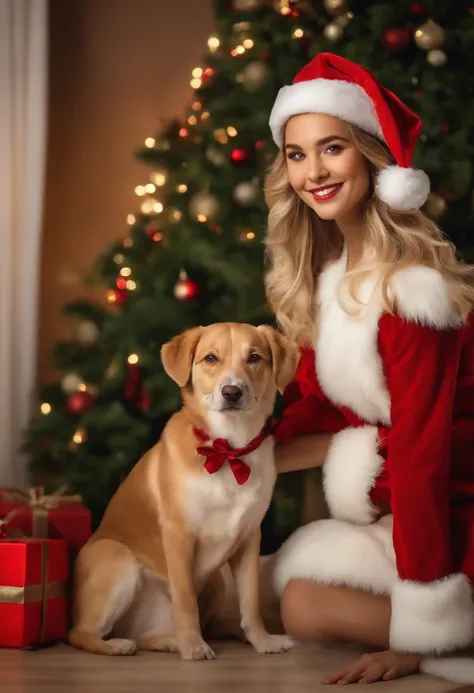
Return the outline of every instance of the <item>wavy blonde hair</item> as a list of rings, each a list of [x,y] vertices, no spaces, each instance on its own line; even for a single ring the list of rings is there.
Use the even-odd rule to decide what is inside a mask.
[[[343,237],[335,222],[322,220],[304,203],[291,187],[284,152],[279,152],[267,176],[265,187],[265,197],[269,210],[265,248],[266,262],[271,266],[265,277],[267,298],[281,328],[286,335],[301,344],[310,344],[313,340],[317,323],[316,286],[319,274],[327,261],[337,259],[343,250]],[[359,264],[345,275],[350,297],[361,305],[357,295],[357,289],[366,277],[376,271],[384,309],[393,314],[395,301],[389,294],[389,281],[396,271],[418,263],[439,270],[445,279],[452,299],[464,322],[474,305],[474,269],[457,259],[454,245],[445,238],[439,227],[420,210],[398,211],[391,209],[374,194],[374,180],[380,170],[395,163],[393,156],[383,143],[355,126],[350,125],[352,135],[359,149],[368,161],[371,174],[371,190],[364,208],[365,247],[367,251]]]

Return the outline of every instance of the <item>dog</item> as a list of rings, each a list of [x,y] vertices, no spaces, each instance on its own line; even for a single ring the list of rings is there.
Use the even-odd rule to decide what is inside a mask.
[[[112,497],[100,525],[76,558],[73,586],[72,626],[67,639],[72,646],[94,653],[110,655],[129,655],[141,650],[179,652],[183,660],[210,660],[216,656],[203,637],[205,630],[223,635],[240,635],[259,653],[284,652],[294,645],[292,639],[284,633],[269,634],[262,619],[259,583],[260,525],[271,500],[276,478],[271,430],[268,424],[278,390],[282,393],[295,374],[300,355],[297,347],[272,327],[233,323],[219,323],[187,330],[162,346],[161,355],[164,370],[181,387],[182,407],[168,421],[157,444],[141,458]],[[227,565],[234,579],[240,614],[239,633],[226,633],[228,622],[219,616],[223,585],[223,570]]]

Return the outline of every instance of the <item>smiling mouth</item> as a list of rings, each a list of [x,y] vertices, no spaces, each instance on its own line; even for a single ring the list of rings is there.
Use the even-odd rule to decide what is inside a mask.
[[[315,201],[319,202],[326,201],[333,198],[340,190],[344,183],[338,183],[338,184],[327,186],[323,188],[313,189],[309,191]]]

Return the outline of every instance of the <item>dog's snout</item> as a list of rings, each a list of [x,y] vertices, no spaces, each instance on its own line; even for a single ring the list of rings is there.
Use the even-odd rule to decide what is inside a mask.
[[[243,393],[241,388],[237,386],[233,385],[227,385],[222,388],[222,395],[226,401],[231,403],[235,403],[241,398]]]

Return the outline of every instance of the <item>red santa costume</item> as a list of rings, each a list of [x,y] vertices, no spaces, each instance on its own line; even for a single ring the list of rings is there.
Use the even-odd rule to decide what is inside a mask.
[[[277,552],[274,583],[279,594],[292,578],[311,579],[330,584],[343,584],[391,596],[390,648],[421,653],[441,653],[465,647],[474,641],[474,606],[472,596],[474,572],[474,323],[461,324],[441,272],[421,265],[397,271],[389,284],[397,308],[394,315],[384,312],[374,277],[363,282],[359,296],[367,303],[359,317],[348,314],[338,299],[338,290],[346,270],[346,251],[338,260],[327,265],[319,278],[317,293],[319,324],[313,347],[303,348],[297,376],[286,392],[287,407],[276,431],[277,439],[284,440],[310,432],[335,433],[323,470],[324,491],[332,519],[314,522],[297,530]],[[423,205],[429,190],[426,174],[410,168],[412,153],[420,127],[419,119],[392,94],[377,83],[368,71],[337,56],[321,54],[300,72],[292,86],[282,88],[275,103],[270,122],[275,140],[281,147],[285,122],[294,114],[313,112],[334,115],[380,137],[390,147],[398,165],[383,170],[375,192],[391,206],[409,209]],[[388,503],[392,514],[381,517],[380,508]],[[352,302],[347,293],[343,298],[344,305]]]

